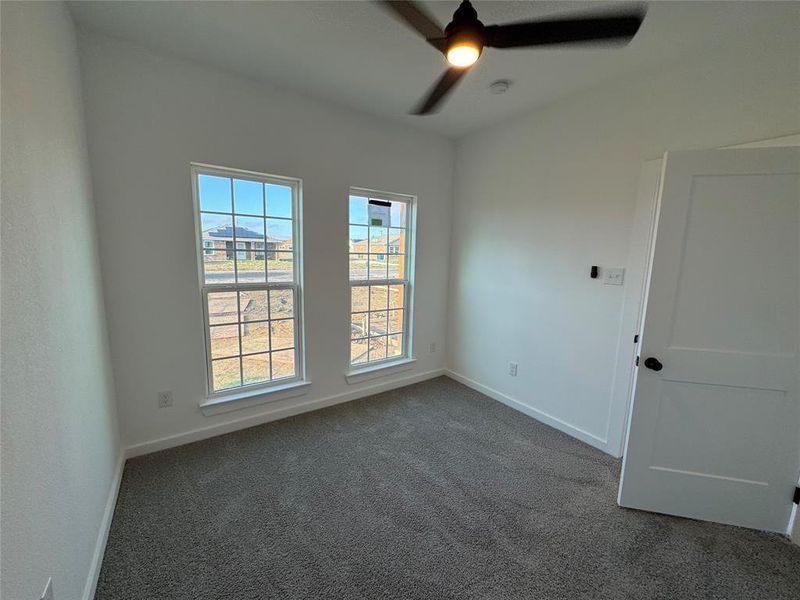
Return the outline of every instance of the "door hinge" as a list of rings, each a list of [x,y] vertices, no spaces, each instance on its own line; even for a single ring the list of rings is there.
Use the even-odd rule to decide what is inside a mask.
[[[800,486],[796,486],[794,492],[793,499],[793,503],[796,504],[800,505]]]
[[[634,343],[638,343],[639,337],[639,335],[637,334],[634,335],[634,339],[633,341]]]
[[[640,357],[637,355],[635,363],[635,366],[639,367],[639,363]]]

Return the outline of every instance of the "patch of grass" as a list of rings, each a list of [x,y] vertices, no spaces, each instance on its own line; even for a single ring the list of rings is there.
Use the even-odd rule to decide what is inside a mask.
[[[204,266],[206,272],[233,271],[233,260],[226,260],[224,261],[218,261],[206,262]],[[262,271],[264,268],[264,260],[238,260],[238,267],[240,271]],[[292,260],[269,260],[267,263],[269,269],[277,271],[290,271],[292,268]]]

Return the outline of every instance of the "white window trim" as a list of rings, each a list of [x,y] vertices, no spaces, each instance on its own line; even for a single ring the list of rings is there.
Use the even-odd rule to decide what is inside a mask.
[[[396,357],[355,365],[350,362],[350,342],[352,338],[348,338],[347,367],[344,374],[348,384],[354,384],[390,375],[413,368],[416,359],[413,353],[413,308],[414,301],[416,250],[415,242],[416,230],[417,196],[410,194],[401,194],[359,187],[350,187],[348,195],[348,209],[346,213],[348,264],[350,251],[350,233],[349,196],[353,195],[389,201],[403,202],[407,204],[406,251],[406,279],[369,280],[369,273],[366,280],[350,280],[348,275],[350,293],[348,306],[352,300],[352,288],[361,286],[405,284],[404,308],[405,313],[403,327],[404,353]],[[349,324],[352,318],[352,306],[347,315]],[[387,261],[389,255],[387,246]]]
[[[308,393],[311,382],[306,380],[302,381],[292,381],[288,383],[282,383],[286,380],[278,380],[283,385],[276,385],[267,389],[262,388],[255,390],[242,391],[219,397],[210,398],[200,403],[201,412],[206,416],[212,416],[263,404],[281,401],[302,396]]]
[[[191,166],[191,178],[195,225],[197,269],[202,307],[205,345],[206,379],[206,398],[200,402],[201,411],[206,415],[218,414],[267,402],[278,401],[302,395],[307,392],[311,382],[306,379],[304,344],[304,301],[302,239],[302,179],[193,162]],[[202,227],[201,214],[197,184],[198,174],[205,174],[279,184],[292,187],[294,195],[292,214],[294,265],[294,282],[206,284],[204,279]],[[207,293],[213,292],[251,289],[255,290],[288,289],[294,290],[295,348],[295,377],[213,391],[212,366],[210,343],[209,317],[207,313]],[[232,221],[234,263],[238,260],[235,233],[235,220]]]
[[[415,363],[417,362],[415,358],[405,357],[394,358],[379,362],[369,363],[365,366],[353,369],[345,373],[345,377],[348,384],[354,384],[396,374],[397,373],[412,369]]]

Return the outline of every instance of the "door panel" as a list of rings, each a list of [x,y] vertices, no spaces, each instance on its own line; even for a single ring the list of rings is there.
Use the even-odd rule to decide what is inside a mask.
[[[773,148],[769,149],[684,152],[667,154],[663,171],[660,207],[641,346],[642,366],[646,357],[657,356],[664,370],[639,369],[629,427],[619,501],[623,506],[784,532],[787,524],[800,453],[800,415],[797,402],[800,275],[800,148]]]

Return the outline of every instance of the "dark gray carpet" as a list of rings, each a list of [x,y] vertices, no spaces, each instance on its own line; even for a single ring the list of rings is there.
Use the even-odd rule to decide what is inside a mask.
[[[622,509],[615,504],[620,462],[444,377],[361,400],[128,461],[100,577],[96,599],[437,599],[679,599],[800,599],[800,549],[776,535]]]

